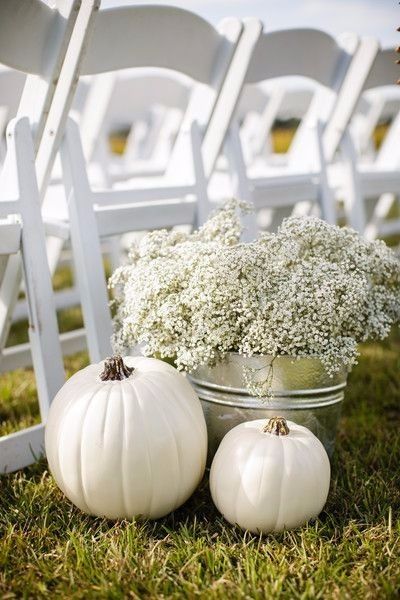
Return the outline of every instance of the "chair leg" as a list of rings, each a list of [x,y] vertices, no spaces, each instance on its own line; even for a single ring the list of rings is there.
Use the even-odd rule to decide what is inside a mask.
[[[231,127],[226,137],[225,146],[225,152],[228,160],[229,170],[235,197],[246,202],[253,203],[253,196],[250,189],[242,149],[238,125],[235,122]],[[242,220],[243,221],[244,229],[242,236],[242,241],[252,241],[256,237],[258,232],[256,211],[254,206],[254,211],[245,215]]]
[[[317,144],[319,164],[319,198],[322,218],[328,223],[333,224],[337,224],[337,218],[334,195],[328,181],[327,164],[325,157],[323,146],[323,124],[319,121],[317,125],[316,136],[317,134]]]
[[[366,222],[365,213],[361,189],[360,175],[357,169],[357,158],[355,148],[349,133],[345,133],[341,143],[342,156],[343,160],[342,173],[342,178],[344,186],[344,204],[347,221],[350,226],[357,231],[364,234],[366,226]]]

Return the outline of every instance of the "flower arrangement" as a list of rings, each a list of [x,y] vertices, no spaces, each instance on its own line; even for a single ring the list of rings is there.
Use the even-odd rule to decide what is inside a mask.
[[[330,375],[344,366],[349,369],[356,363],[358,343],[370,339],[381,339],[388,335],[392,324],[400,320],[400,262],[383,241],[367,241],[353,230],[330,225],[315,217],[286,218],[276,233],[265,233],[252,243],[240,243],[241,227],[238,208],[246,209],[242,202],[230,201],[198,230],[191,233],[161,230],[149,233],[131,248],[128,264],[116,270],[110,281],[110,286],[116,289],[116,307],[114,345],[119,352],[141,341],[144,354],[173,359],[178,369],[190,371],[202,364],[213,364],[229,352],[234,351],[245,355],[266,354],[274,356],[313,357],[319,358]]]

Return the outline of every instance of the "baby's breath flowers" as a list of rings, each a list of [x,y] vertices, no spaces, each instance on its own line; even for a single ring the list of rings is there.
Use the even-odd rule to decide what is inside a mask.
[[[173,359],[178,369],[190,371],[202,364],[213,364],[231,350],[246,355],[263,354],[275,356],[316,357],[321,360],[328,373],[332,374],[344,366],[350,369],[357,359],[357,343],[371,339],[381,339],[388,335],[391,325],[400,320],[400,262],[382,241],[366,241],[353,230],[330,225],[315,217],[288,218],[275,233],[268,233],[251,243],[240,243],[241,226],[238,210],[244,206],[231,200],[197,231],[190,233],[159,231],[149,233],[132,247],[128,264],[116,270],[110,281],[110,286],[116,288],[116,308],[114,346],[118,352],[143,342],[143,353]]]

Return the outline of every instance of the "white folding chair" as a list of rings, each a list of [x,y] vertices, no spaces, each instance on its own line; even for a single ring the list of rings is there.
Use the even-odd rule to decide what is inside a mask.
[[[11,471],[24,467],[33,462],[43,452],[44,426],[51,401],[64,382],[64,371],[50,274],[47,262],[44,227],[41,216],[39,194],[35,171],[33,142],[27,117],[11,120],[7,130],[7,179],[9,196],[0,202],[0,274],[6,264],[4,259],[9,258],[15,262],[21,255],[26,295],[29,307],[29,329],[30,347],[36,380],[41,419],[40,424],[0,437],[0,472]],[[0,304],[4,301],[0,294]]]
[[[253,84],[279,77],[302,76],[319,83],[320,88],[314,97],[307,115],[302,122],[295,141],[292,145],[287,167],[282,168],[266,166],[253,171],[249,170],[243,159],[237,123],[232,127],[227,139],[226,150],[230,161],[232,178],[237,195],[254,203],[257,211],[269,209],[277,225],[283,214],[289,214],[303,202],[309,211],[310,204],[318,207],[321,216],[329,222],[336,222],[336,213],[331,191],[328,184],[326,166],[333,158],[348,122],[353,112],[377,49],[377,43],[373,40],[364,40],[359,44],[357,37],[351,34],[339,42],[321,30],[300,29],[265,33],[258,40],[246,77],[246,83]],[[255,219],[248,219],[247,237],[253,237],[257,229]]]
[[[400,233],[400,218],[389,219],[388,214],[395,200],[400,194],[400,176],[399,172],[400,162],[399,138],[400,134],[400,111],[393,121],[380,148],[373,161],[362,161],[356,149],[357,144],[349,127],[343,140],[344,167],[335,172],[334,183],[338,188],[337,194],[344,198],[345,209],[347,220],[351,226],[363,233],[369,239],[381,236],[386,236]],[[399,74],[398,66],[394,63],[396,56],[393,50],[382,50],[377,54],[369,75],[364,85],[364,91],[371,91],[395,84]]]
[[[240,78],[232,81],[231,70],[242,27],[236,19],[225,22],[219,31],[198,16],[178,8],[161,6],[132,6],[101,11],[97,15],[91,42],[82,65],[82,74],[97,74],[125,68],[149,67],[169,70],[186,75],[198,84],[190,99],[184,120],[186,129],[180,132],[180,151],[184,151],[185,161],[174,177],[171,169],[160,183],[150,179],[150,184],[140,188],[136,180],[131,188],[127,181],[123,189],[91,189],[85,163],[78,126],[71,121],[61,148],[61,155],[69,205],[70,233],[91,361],[96,361],[110,353],[111,323],[99,239],[130,232],[186,224],[192,225],[198,219],[202,204],[207,202],[206,178],[203,167],[201,134],[194,116],[203,108],[210,122],[216,109],[221,88],[227,86],[238,96],[241,84]],[[204,102],[200,105],[200,92]],[[218,129],[216,139],[222,132]]]
[[[57,28],[67,52],[58,79],[62,84],[60,94],[55,94],[48,116],[49,122],[54,122],[58,116],[57,126],[54,131],[58,139],[78,74],[97,74],[109,71],[116,55],[119,60],[119,68],[128,68],[140,64],[143,49],[148,51],[148,65],[153,64],[152,45],[145,32],[152,31],[163,47],[171,48],[166,65],[161,58],[161,67],[179,65],[185,75],[190,74],[194,64],[199,85],[191,98],[185,115],[186,127],[182,127],[174,148],[175,172],[189,172],[192,156],[188,150],[187,138],[195,135],[195,130],[189,126],[195,118],[200,117],[208,122],[213,119],[223,83],[230,111],[226,109],[222,119],[217,119],[216,126],[207,128],[203,143],[208,149],[206,155],[209,163],[214,160],[222,140],[241,87],[242,79],[236,76],[229,80],[228,67],[235,61],[235,72],[241,72],[247,65],[242,62],[248,58],[249,51],[242,52],[238,58],[234,53],[239,41],[245,47],[242,37],[242,24],[236,19],[226,20],[217,31],[201,18],[181,9],[158,6],[137,6],[104,10],[97,13],[95,39],[90,45],[91,50],[84,69],[80,70],[80,63],[98,0],[88,0],[83,4],[73,29],[68,20],[69,32],[73,31],[72,40],[68,47],[64,39],[63,19],[58,15],[61,22]],[[7,289],[8,299],[0,313],[0,349],[4,347],[13,308],[17,300],[19,275],[14,265],[14,274],[7,277]],[[46,229],[52,243],[50,266],[52,271],[60,255],[63,244],[68,237],[64,227],[54,224]],[[39,151],[36,162],[40,192],[45,191],[54,152],[57,147],[55,142],[48,147],[39,162]],[[13,366],[29,365],[29,349],[17,349],[15,354],[9,349],[1,354],[0,370],[6,370]],[[62,335],[61,340],[64,353],[69,353],[82,349],[85,339],[84,330],[75,330]],[[47,27],[54,17],[54,11],[47,13],[40,1],[36,0],[39,15],[26,14],[35,25],[35,17],[42,21],[44,12]],[[39,62],[35,59],[24,68],[37,72]],[[67,290],[60,300],[69,302],[74,296]],[[142,50],[133,40],[146,37]],[[41,114],[48,114],[44,109],[45,103],[40,101]],[[191,24],[195,20],[197,24],[194,38]],[[42,47],[47,37],[43,35],[38,39]],[[74,6],[75,11],[79,7],[80,1],[76,0]],[[63,5],[68,1],[58,0],[58,4]],[[44,56],[52,54],[41,49]],[[201,161],[197,160],[194,165],[200,167]],[[53,130],[48,128],[46,120],[47,131],[50,135]],[[42,22],[39,30],[46,30]],[[24,69],[20,63],[12,65]],[[152,190],[144,190],[148,195]],[[16,284],[10,285],[12,279]],[[205,53],[203,43],[207,49]]]
[[[80,63],[94,13],[101,0],[56,0],[54,8],[49,6],[40,0],[3,0],[0,4],[0,62],[12,68],[28,74],[18,110],[18,116],[28,116],[32,126],[35,155],[35,164],[41,202],[44,197],[65,120],[72,102]],[[21,270],[18,258],[13,257],[4,267],[3,274],[0,278],[0,293],[3,301],[0,307],[0,369],[7,368],[3,366],[4,348],[18,295],[21,281]],[[10,179],[5,164],[0,175],[0,202],[7,193],[7,186]],[[30,356],[24,349],[21,355],[8,355],[8,364],[20,365],[21,360]],[[58,255],[61,247],[59,240],[53,239],[52,255]]]

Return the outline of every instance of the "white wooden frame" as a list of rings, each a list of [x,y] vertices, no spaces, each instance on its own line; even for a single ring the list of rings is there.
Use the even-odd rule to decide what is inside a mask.
[[[41,202],[44,197],[65,121],[72,101],[80,64],[94,15],[100,4],[100,0],[57,0],[54,8],[49,7],[39,0],[19,0],[17,9],[15,0],[2,0],[0,7],[0,62],[29,74],[24,88],[17,116],[28,116],[32,125],[35,155],[35,164]],[[0,307],[0,368],[4,367],[2,363],[3,352],[17,299],[21,281],[21,267],[18,257],[10,257],[0,274],[0,292],[3,301]],[[19,364],[22,357],[28,357],[27,348],[16,348],[8,353],[9,365]],[[10,177],[5,164],[0,177],[1,196],[7,195],[7,187]],[[54,249],[55,254],[60,253],[63,241],[59,241]]]
[[[0,218],[6,220],[0,221],[0,253],[15,258],[22,257],[22,267],[29,310],[29,336],[37,387],[40,412],[42,422],[38,425],[0,437],[0,472],[13,471],[31,464],[43,453],[44,427],[51,401],[62,385],[65,379],[50,272],[48,268],[45,239],[45,231],[41,216],[39,191],[35,173],[33,145],[28,118],[13,119],[7,128],[7,169],[10,197],[0,202]]]
[[[70,222],[70,234],[90,357],[92,362],[97,362],[112,352],[110,341],[112,330],[107,291],[101,249],[100,239],[129,232],[191,224],[196,220],[197,203],[194,195],[195,189],[191,184],[164,188],[96,190],[91,189],[86,171],[83,149],[80,141],[78,124],[71,119],[68,123],[64,140],[61,147],[61,156],[69,206]],[[201,167],[200,138],[197,124],[193,122],[190,133],[193,164]]]
[[[350,127],[347,131],[342,145],[345,164],[346,168],[339,171],[340,185],[339,193],[344,195],[346,217],[351,226],[364,234],[369,240],[376,237],[392,235],[400,232],[400,219],[390,220],[385,219],[396,195],[400,195],[400,176],[399,172],[400,164],[399,138],[400,134],[400,112],[393,122],[377,155],[373,164],[362,163],[356,149],[356,145],[352,137]],[[394,50],[381,50],[377,55],[362,90],[377,89],[381,87],[395,84],[398,77],[398,68],[395,62],[396,56]],[[364,201],[371,198],[378,198],[371,210],[371,214],[367,214]]]
[[[333,101],[327,103],[326,90],[314,97],[308,113],[301,126],[302,132],[297,137],[297,144],[292,144],[291,159],[286,169],[266,169],[265,175],[249,177],[243,156],[238,128],[232,127],[228,138],[226,149],[231,167],[232,176],[238,197],[254,202],[256,209],[267,208],[289,215],[294,206],[306,203],[304,207],[308,212],[311,202],[318,204],[323,218],[329,222],[336,222],[336,217],[333,194],[328,183],[327,164],[333,157],[356,105],[371,64],[377,51],[377,43],[373,40],[366,40],[360,45],[355,34],[340,43],[327,34],[317,30],[288,30],[263,34],[259,39],[246,75],[246,83],[255,84],[275,77],[295,75],[311,78],[330,90]],[[246,239],[253,238],[257,230],[255,218],[248,217]],[[292,50],[295,46],[297,59],[293,60]],[[267,60],[272,55],[275,60]]]

